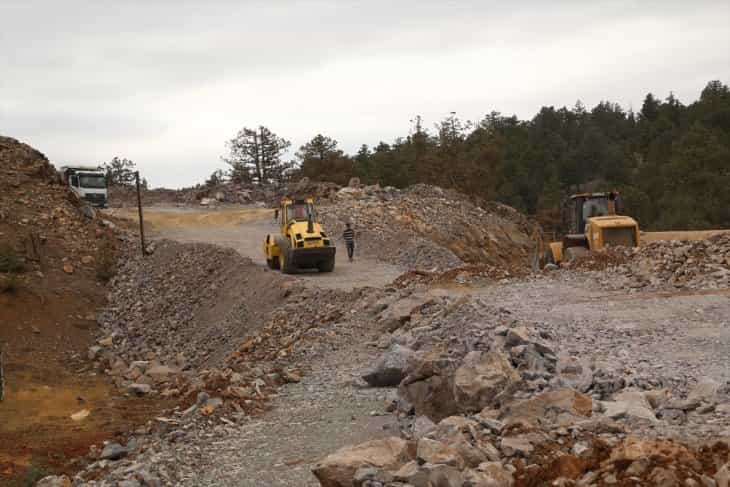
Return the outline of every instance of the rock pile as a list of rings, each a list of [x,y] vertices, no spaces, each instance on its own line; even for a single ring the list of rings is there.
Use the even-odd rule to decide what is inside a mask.
[[[307,177],[299,181],[280,186],[269,185],[265,186],[229,182],[213,185],[197,185],[193,187],[177,189],[155,188],[142,190],[142,198],[145,205],[152,206],[159,205],[192,206],[190,205],[213,206],[225,204],[265,204],[276,208],[282,198],[296,198],[313,197],[319,202],[333,201],[340,187],[334,183],[318,182],[310,181]],[[113,207],[128,207],[137,205],[137,199],[136,188],[132,186],[112,186],[110,190],[109,204]]]
[[[712,289],[730,287],[730,231],[702,240],[685,241],[673,240],[652,242],[638,248],[615,247],[589,253],[565,265],[569,269],[585,271],[607,271],[614,276],[619,275],[623,280],[612,280],[615,288],[646,289]]]
[[[336,204],[320,207],[320,216],[331,233],[339,235],[348,221],[352,222],[356,230],[358,244],[363,251],[393,264],[426,270],[447,269],[461,266],[466,262],[472,264],[487,264],[497,268],[510,270],[527,267],[529,255],[534,246],[530,226],[502,205],[490,211],[471,203],[466,196],[436,187],[418,184],[402,190],[388,187],[371,186],[345,187],[338,191]]]
[[[675,288],[704,289],[730,287],[730,232],[711,237],[705,240],[652,242],[636,251],[624,250],[632,255],[631,261],[617,268],[617,272],[629,278],[631,287],[655,287],[670,286]]]
[[[420,285],[434,285],[450,283],[454,283],[464,285],[477,285],[484,282],[497,281],[521,276],[527,273],[527,269],[516,269],[511,271],[493,266],[488,264],[481,264],[477,265],[464,265],[440,272],[432,272],[420,270],[414,270],[408,271],[397,278],[393,284],[399,287],[410,287]]]
[[[131,250],[112,281],[108,307],[100,317],[100,323],[113,347],[122,358],[128,362],[154,360],[167,364],[196,369],[206,366],[219,365],[234,348],[236,339],[241,339],[257,330],[268,312],[283,298],[288,281],[279,274],[267,272],[233,250],[205,244],[184,244],[163,240],[155,242],[153,253],[143,257],[135,250]]]
[[[660,438],[652,439],[652,431],[669,431],[658,425],[669,425],[682,415],[725,408],[730,404],[730,387],[710,380],[700,381],[685,394],[647,382],[627,383],[619,373],[601,368],[561,348],[554,332],[541,323],[524,324],[514,319],[509,311],[489,304],[478,298],[453,298],[434,292],[421,293],[404,290],[380,298],[369,307],[389,333],[375,345],[387,350],[363,379],[373,386],[397,388],[398,395],[387,407],[401,419],[401,435],[342,449],[321,460],[312,470],[322,486],[415,487],[443,486],[582,485],[721,485],[730,461],[729,443],[712,441],[696,446]],[[722,436],[727,423],[716,419],[707,422],[714,425],[715,437]],[[639,439],[631,434],[640,432],[649,439]]]
[[[297,287],[293,281],[259,267],[234,251],[204,244],[182,244],[165,240],[154,242],[151,254],[143,257],[130,249],[112,282],[108,306],[98,319],[103,331],[97,344],[89,349],[89,358],[95,360],[97,368],[110,375],[120,389],[136,395],[160,394],[166,397],[181,397],[184,404],[195,404],[202,393],[211,398],[200,406],[211,411],[226,405],[248,414],[260,412],[279,384],[296,379],[297,371],[285,371],[263,357],[257,362],[229,359],[229,355],[244,342],[264,343],[269,334],[257,335],[273,310]]]

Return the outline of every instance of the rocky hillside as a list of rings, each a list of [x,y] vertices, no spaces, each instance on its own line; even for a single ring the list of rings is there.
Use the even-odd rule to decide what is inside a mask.
[[[111,436],[117,431],[148,418],[149,401],[129,401],[115,394],[103,375],[87,375],[85,359],[88,347],[95,341],[96,313],[105,303],[104,282],[113,274],[116,260],[115,250],[121,236],[112,230],[113,224],[91,211],[82,211],[69,196],[67,189],[57,183],[56,173],[48,159],[40,152],[14,139],[0,136],[0,346],[3,350],[5,394],[0,409],[0,484],[9,485],[42,462],[45,468],[66,471],[75,469],[67,463],[102,435]],[[84,414],[93,413],[78,422],[70,417],[78,413]]]

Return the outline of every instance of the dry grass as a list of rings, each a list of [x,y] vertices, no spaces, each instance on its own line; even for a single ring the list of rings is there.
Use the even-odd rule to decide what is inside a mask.
[[[145,209],[144,213],[145,227],[154,230],[159,230],[184,227],[189,228],[223,227],[240,225],[240,224],[268,219],[273,219],[273,210],[261,208],[246,208],[244,209],[225,209],[214,211]],[[114,216],[137,222],[138,217],[136,209],[121,209],[113,211]]]

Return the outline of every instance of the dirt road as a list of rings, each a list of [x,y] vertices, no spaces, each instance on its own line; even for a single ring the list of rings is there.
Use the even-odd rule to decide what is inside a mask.
[[[257,263],[265,264],[263,256],[263,240],[268,233],[278,233],[278,224],[272,219],[273,211],[259,208],[233,208],[214,211],[155,207],[145,209],[144,214],[149,234],[154,238],[167,238],[183,242],[199,242],[210,243],[232,248]],[[305,272],[297,274],[298,278],[307,280],[320,287],[342,289],[347,290],[364,286],[382,287],[391,282],[404,271],[398,267],[378,261],[370,256],[357,254],[353,262],[348,262],[345,246],[338,240],[335,270],[331,273]],[[136,213],[131,209],[111,210],[114,215],[132,219],[136,218]]]

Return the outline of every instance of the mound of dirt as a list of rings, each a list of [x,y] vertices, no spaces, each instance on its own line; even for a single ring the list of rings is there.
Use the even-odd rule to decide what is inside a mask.
[[[469,264],[487,264],[500,269],[511,270],[527,268],[529,256],[533,249],[532,226],[514,210],[506,206],[493,204],[488,210],[474,204],[464,195],[432,186],[418,184],[402,190],[375,186],[342,188],[337,194],[337,203],[319,207],[320,215],[330,233],[340,236],[347,221],[351,221],[355,226],[359,249],[390,263],[413,269],[447,269]]]
[[[707,240],[653,242],[639,249],[633,256],[631,262],[619,268],[618,272],[634,277],[638,282],[643,282],[649,285],[670,285],[674,287],[696,289],[726,287],[730,286],[730,233],[713,236]]]
[[[155,242],[153,254],[143,257],[134,249],[129,252],[127,258],[112,281],[109,305],[99,319],[105,333],[111,337],[116,354],[128,362],[153,360],[162,364],[195,369],[220,365],[227,355],[247,336],[253,333],[264,321],[268,313],[282,302],[292,281],[277,273],[269,272],[232,250],[205,244],[185,244],[163,240]]]

